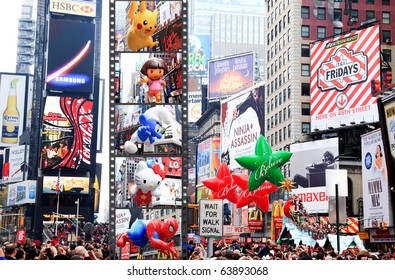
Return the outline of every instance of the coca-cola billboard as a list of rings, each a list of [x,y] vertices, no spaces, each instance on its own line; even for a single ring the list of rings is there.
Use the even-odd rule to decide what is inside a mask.
[[[83,98],[61,97],[55,97],[51,96],[46,98],[43,117],[42,138],[41,137],[42,144],[40,158],[40,169],[57,169],[62,168],[78,170],[90,170],[91,162],[91,147],[93,127],[93,101]]]

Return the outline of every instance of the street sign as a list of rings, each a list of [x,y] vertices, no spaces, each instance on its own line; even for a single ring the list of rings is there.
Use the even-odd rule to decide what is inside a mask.
[[[200,236],[204,236],[208,237],[213,236],[221,236],[222,238],[223,232],[223,200],[216,200],[200,199],[199,216],[199,222]]]

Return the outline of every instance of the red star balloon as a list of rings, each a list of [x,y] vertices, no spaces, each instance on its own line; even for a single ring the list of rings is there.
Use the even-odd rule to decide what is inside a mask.
[[[227,165],[224,161],[220,166],[216,175],[216,177],[212,177],[204,180],[202,182],[205,186],[211,190],[215,199],[226,199],[233,203],[237,203],[237,191],[236,193],[237,186],[234,182],[231,175]]]
[[[236,184],[243,190],[238,199],[236,206],[238,208],[249,204],[255,202],[258,207],[264,212],[267,213],[269,209],[269,199],[268,195],[278,189],[276,185],[269,183],[271,182],[266,181],[254,191],[248,191],[248,184],[249,176],[241,174],[233,174],[232,176]]]

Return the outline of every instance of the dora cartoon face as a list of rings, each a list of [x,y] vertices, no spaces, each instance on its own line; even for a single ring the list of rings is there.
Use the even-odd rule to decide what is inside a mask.
[[[155,69],[149,68],[147,70],[147,75],[150,79],[155,80],[157,80],[163,77],[164,73],[164,70],[159,68]]]

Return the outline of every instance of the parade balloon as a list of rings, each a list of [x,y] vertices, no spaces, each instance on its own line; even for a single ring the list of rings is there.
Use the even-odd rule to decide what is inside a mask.
[[[285,203],[283,207],[283,212],[286,217],[291,218],[291,216],[290,211],[294,211],[293,210],[295,206],[295,205],[289,198]]]
[[[237,186],[233,180],[228,167],[224,161],[219,167],[216,177],[212,177],[204,180],[202,182],[205,186],[211,190],[213,194],[213,198],[218,199],[226,199],[233,203],[237,203]]]
[[[254,191],[248,191],[248,175],[238,174],[232,174],[232,176],[237,185],[242,189],[242,191],[237,201],[236,207],[238,208],[242,207],[251,203],[255,203],[263,212],[267,213],[269,210],[269,199],[268,195],[278,189],[278,187],[274,185],[267,181],[266,181]]]
[[[246,155],[240,156],[234,159],[242,166],[252,171],[249,178],[248,183],[248,190],[251,191],[255,190],[266,181],[267,181],[279,187],[284,179],[284,176],[279,168],[283,165],[289,160],[293,153],[286,151],[277,151],[273,153],[269,144],[264,136],[260,135],[256,143],[255,150],[255,154]]]

